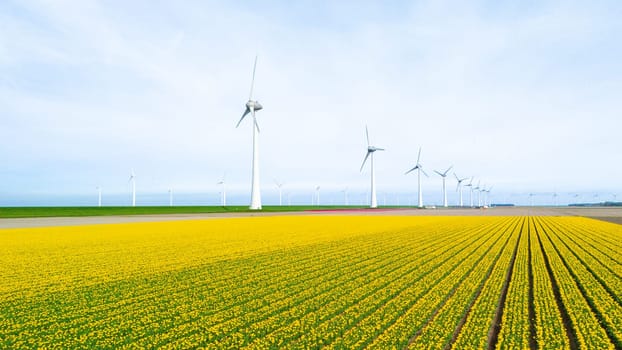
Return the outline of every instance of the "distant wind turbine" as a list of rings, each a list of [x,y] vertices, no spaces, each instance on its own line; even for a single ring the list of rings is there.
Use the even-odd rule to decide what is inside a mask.
[[[485,190],[485,203],[483,203],[489,207],[491,206],[490,194],[492,189],[495,186],[490,186],[489,188]]]
[[[348,196],[348,187],[345,188],[345,189],[340,192],[343,192],[344,194],[344,202],[347,207],[349,205]]]
[[[169,198],[169,206],[173,207],[173,190],[171,189],[168,190]]]
[[[320,186],[318,186],[315,188],[316,198],[316,205],[319,206],[320,204]]]
[[[98,207],[101,207],[102,199],[102,194],[101,187],[97,186],[96,188],[98,192]]]
[[[371,191],[370,208],[377,208],[377,201],[375,183],[374,153],[377,151],[384,151],[384,149],[376,147],[371,145],[367,125],[366,128],[367,151],[366,155],[360,169],[362,172],[365,163],[371,154]]]
[[[285,183],[279,182],[275,179],[275,184],[278,189],[279,195],[279,206],[282,206],[282,188],[284,184]]]
[[[255,59],[249,99],[246,104],[246,109],[235,128],[237,128],[245,117],[246,115],[251,114],[253,119],[253,151],[252,174],[251,201],[249,209],[254,210],[258,210],[262,209],[260,188],[259,169],[259,146],[258,142],[259,132],[259,127],[256,119],[255,112],[261,110],[263,107],[259,102],[253,99],[253,92],[257,59],[257,55]]]
[[[473,187],[472,189],[475,191],[477,191],[477,197],[478,207],[481,207],[481,195],[480,186],[480,182],[479,180],[477,186]]]
[[[470,207],[473,207],[473,182],[474,178],[472,176],[469,183],[464,186],[469,187],[470,193],[469,200],[470,198]]]
[[[428,177],[427,173],[423,170],[422,165],[420,164],[421,146],[419,149],[417,161],[416,166],[411,169],[404,174],[407,174],[415,170],[418,170],[418,207],[422,208],[423,206],[422,188],[421,183],[421,175],[422,171],[423,173],[426,177]]]
[[[135,207],[136,205],[136,187],[135,178],[136,178],[135,174],[133,170],[131,170],[131,174],[129,180],[127,181],[132,183],[132,207]]]
[[[444,207],[448,207],[447,199],[446,186],[446,178],[448,173],[453,167],[453,165],[452,164],[445,172],[441,172],[437,170],[434,170],[435,173],[442,177],[442,181],[443,199],[443,205]]]
[[[217,183],[217,185],[221,185],[222,186],[221,195],[221,204],[224,208],[226,205],[226,174],[223,174],[223,177]]]
[[[459,206],[462,207],[463,207],[463,187],[462,182],[469,178],[464,178],[460,179],[454,172],[454,175],[457,181],[457,184],[456,191],[459,191]]]

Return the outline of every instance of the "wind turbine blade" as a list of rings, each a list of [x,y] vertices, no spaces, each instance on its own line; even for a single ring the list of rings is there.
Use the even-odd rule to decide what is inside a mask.
[[[240,124],[245,117],[246,115],[250,113],[250,110],[247,106],[246,109],[238,123],[237,122],[236,128],[239,127]]]
[[[254,63],[252,79],[250,91],[249,96],[249,100],[252,100],[253,94],[254,83],[255,77],[256,67],[257,61],[257,57],[256,55]]]
[[[383,148],[376,148],[376,151],[385,151],[385,149]]]
[[[255,112],[253,108],[252,113],[253,119],[255,127],[256,127],[258,132],[260,132],[260,129],[255,116]]]
[[[421,151],[421,147],[420,146],[418,153],[417,164],[419,164],[420,160]]]
[[[444,176],[444,174],[436,170],[433,170],[433,171],[442,177]]]
[[[427,177],[429,177],[429,175],[424,171],[422,167],[419,167],[419,168],[423,174]]]
[[[446,176],[446,175],[453,167],[453,165],[451,166],[445,171],[443,175]]]
[[[405,175],[406,175],[415,170],[419,167],[417,166],[414,167],[406,172]]]
[[[457,181],[460,183],[461,181],[458,176],[454,173],[454,175]]]
[[[366,154],[366,155],[360,169],[361,172],[371,152],[368,151]]]
[[[368,128],[366,124],[366,135],[367,145],[370,146],[370,141],[369,137]]]
[[[256,127],[258,132],[260,132],[260,129],[258,125],[257,121],[255,117],[253,117],[255,127]]]

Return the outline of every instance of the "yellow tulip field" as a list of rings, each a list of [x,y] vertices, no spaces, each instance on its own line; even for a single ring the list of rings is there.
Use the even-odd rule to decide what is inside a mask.
[[[535,217],[351,216],[318,216],[300,215],[16,229],[0,229],[0,349],[43,348],[101,348],[314,349],[401,349],[405,348],[508,349],[622,349],[622,226],[580,217]]]

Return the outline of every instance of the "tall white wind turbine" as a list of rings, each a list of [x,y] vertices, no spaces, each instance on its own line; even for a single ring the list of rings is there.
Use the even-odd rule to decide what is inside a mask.
[[[433,171],[436,173],[440,176],[442,177],[442,182],[443,200],[443,205],[444,207],[448,207],[447,199],[446,186],[446,178],[448,173],[453,167],[453,165],[452,164],[445,172],[441,172],[436,170]]]
[[[463,207],[463,187],[462,182],[469,178],[459,178],[454,172],[454,175],[457,181],[457,184],[456,191],[459,191],[459,206],[462,207]]]
[[[411,169],[404,174],[407,174],[415,170],[418,170],[418,207],[422,208],[423,206],[422,188],[421,183],[421,175],[422,171],[423,173],[426,177],[428,177],[427,173],[423,170],[422,165],[420,164],[421,146],[419,149],[417,161],[416,166]]]
[[[259,169],[259,146],[258,144],[259,128],[256,118],[255,112],[261,110],[263,107],[259,102],[253,99],[253,91],[257,59],[257,55],[255,59],[249,99],[246,104],[246,109],[235,128],[237,128],[245,117],[246,115],[251,114],[253,119],[253,151],[252,174],[251,201],[249,209],[254,210],[258,210],[262,209],[260,188]]]
[[[96,188],[98,192],[98,207],[101,207],[102,199],[102,192],[101,187],[97,186]]]
[[[282,206],[282,188],[284,184],[285,183],[279,182],[276,180],[275,179],[275,184],[278,189],[279,195],[279,206]]]
[[[223,175],[222,179],[217,182],[217,185],[221,185],[222,186],[221,197],[221,204],[224,208],[226,205],[226,181],[225,179],[226,175]]]
[[[173,205],[173,192],[172,188],[170,188],[168,189],[169,199],[169,206],[172,207]]]
[[[136,185],[135,178],[136,178],[135,174],[133,170],[131,170],[131,174],[129,180],[132,184],[132,206],[135,207],[136,205]]]
[[[376,147],[371,145],[367,125],[366,128],[367,150],[366,155],[360,169],[361,172],[367,160],[371,154],[371,189],[370,208],[377,208],[377,200],[375,184],[375,179],[374,156],[375,151],[384,151],[384,149]]]

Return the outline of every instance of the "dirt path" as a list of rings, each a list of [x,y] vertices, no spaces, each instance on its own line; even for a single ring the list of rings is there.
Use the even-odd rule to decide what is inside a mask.
[[[63,226],[143,222],[152,222],[203,219],[212,219],[242,217],[277,216],[290,215],[375,215],[436,216],[584,216],[616,223],[622,224],[622,208],[606,207],[595,208],[567,207],[497,207],[484,209],[464,208],[411,209],[384,209],[320,210],[296,212],[268,212],[244,213],[183,214],[144,215],[124,216],[69,217],[27,218],[20,218],[0,219],[0,228],[14,228]]]

